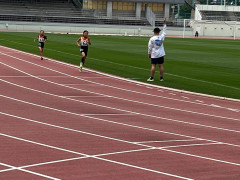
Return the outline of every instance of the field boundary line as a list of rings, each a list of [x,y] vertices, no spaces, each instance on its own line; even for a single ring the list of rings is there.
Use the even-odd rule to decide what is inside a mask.
[[[178,92],[183,93],[200,96],[213,98],[216,99],[227,100],[236,102],[240,102],[240,99],[236,99],[225,97],[218,96],[205,94],[201,93],[199,93],[183,90],[176,89],[162,86],[156,85],[151,84],[138,81],[125,78],[120,77],[115,75],[113,75],[88,68],[85,69],[90,72],[91,72],[105,76],[129,82],[136,84],[138,84],[151,87],[163,89]],[[57,63],[69,66],[71,67],[78,68],[78,66],[76,65],[71,64],[64,62],[56,60],[51,58],[45,57],[47,59],[56,63]],[[22,51],[7,47],[3,46],[0,45],[0,47],[13,50],[17,52],[21,52],[21,53],[36,57],[40,57],[39,56],[34,54]]]

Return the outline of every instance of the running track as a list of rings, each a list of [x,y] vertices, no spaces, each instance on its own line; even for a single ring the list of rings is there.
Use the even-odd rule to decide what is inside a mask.
[[[0,46],[0,156],[0,179],[9,180],[43,179],[104,180],[121,180],[132,179],[136,180],[167,179],[240,179],[240,102],[215,98],[187,93],[127,80],[86,69],[80,74],[77,67],[49,59],[43,61],[37,56],[8,48]]]

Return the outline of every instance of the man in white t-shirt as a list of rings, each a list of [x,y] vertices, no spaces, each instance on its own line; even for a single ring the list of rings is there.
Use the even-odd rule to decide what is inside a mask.
[[[160,70],[160,81],[164,81],[163,75],[164,71],[163,65],[164,63],[165,50],[164,49],[163,42],[165,38],[166,34],[166,18],[165,18],[163,23],[164,23],[163,27],[163,31],[160,36],[160,31],[162,31],[158,28],[156,28],[152,31],[154,32],[154,36],[150,38],[148,45],[148,55],[151,60],[152,67],[151,68],[151,75],[149,79],[146,81],[154,81],[154,77],[156,66],[158,63]]]

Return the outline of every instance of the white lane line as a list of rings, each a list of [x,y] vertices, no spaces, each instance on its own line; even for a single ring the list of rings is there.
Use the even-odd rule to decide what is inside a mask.
[[[239,133],[240,131],[223,128],[206,125],[195,123],[187,122],[179,120],[168,118],[157,116],[146,114],[136,112],[127,110],[119,109],[120,108],[115,108],[107,106],[97,104],[93,103],[91,103],[81,100],[73,99],[64,97],[49,93],[33,89],[18,85],[15,84],[4,80],[0,79],[0,81],[2,81],[15,86],[30,90],[36,92],[37,92],[48,95],[56,97],[58,97],[69,100],[77,102],[80,102],[86,104],[108,109],[115,110],[123,112],[125,112],[124,114],[128,113],[137,115],[141,115],[147,117],[155,118],[163,120],[176,122],[186,124],[197,126],[201,126],[202,127],[216,129],[226,131],[236,132]],[[3,97],[17,101],[22,102],[33,105],[38,106],[40,106],[29,102],[23,101],[6,96],[1,95]],[[54,110],[54,108],[46,107],[46,108]],[[55,109],[58,111],[59,111],[59,109]],[[42,106],[40,107],[44,107],[46,106]],[[66,113],[70,113],[72,112],[68,112]],[[240,120],[236,120],[236,121],[240,121]],[[67,112],[65,111],[64,111],[65,113]],[[78,115],[80,115],[79,113]]]
[[[2,64],[17,71],[21,72],[35,78],[49,83],[68,88],[80,91],[91,93],[104,96],[107,97],[113,98],[126,101],[142,104],[157,107],[161,107],[167,109],[173,110],[190,113],[195,114],[212,117],[224,119],[227,119],[236,121],[240,121],[240,119],[231,118],[222,116],[214,115],[203,113],[202,113],[191,111],[180,109],[163,106],[158,105],[154,104],[146,103],[133,100],[131,100],[123,98],[119,98],[114,96],[110,96],[103,94],[97,93],[90,91],[88,91],[72,87],[64,85],[50,81],[43,79],[42,79],[31,74],[25,72],[9,65],[0,62],[0,64]],[[91,103],[84,101],[80,101],[83,103],[89,104],[101,107],[106,107],[104,108],[112,109],[116,110],[116,109],[120,110],[121,109],[106,106],[97,104]],[[187,123],[184,121],[174,120],[176,121],[184,123]],[[166,118],[160,117],[163,119],[168,120],[166,119],[170,120],[170,118]],[[196,124],[196,123],[193,123],[187,122],[190,124],[197,125]],[[203,125],[201,126],[209,127],[211,126]],[[122,110],[126,112],[128,110]],[[3,80],[2,80],[0,81],[5,81]],[[197,124],[198,125],[200,125],[201,124]],[[59,95],[58,97],[60,97]]]
[[[2,114],[12,117],[16,117],[16,118],[25,120],[37,123],[46,125],[55,127],[60,128],[71,131],[71,130],[71,129],[58,126],[49,124],[48,123],[44,123],[37,121],[32,120],[24,118],[21,118],[17,116],[11,115],[5,114],[7,113],[1,113],[0,111],[0,114]],[[186,155],[190,155],[196,157],[200,157],[204,159],[212,160],[213,161],[222,162],[230,164],[233,164],[234,166],[234,163],[220,160],[215,159],[202,156],[197,156],[190,154],[183,154]],[[77,154],[82,155],[84,156],[85,154],[72,151],[66,150],[67,152],[76,153],[74,154],[79,153]],[[138,144],[136,145],[143,146],[150,148],[155,148],[157,147],[142,145],[144,144]],[[47,147],[54,148],[56,149],[66,151],[62,148],[56,148],[52,146],[47,145]],[[229,144],[215,141],[216,144],[231,145]],[[132,142],[128,142],[135,145],[137,144],[133,142]],[[157,148],[157,149],[164,150],[166,149]],[[73,131],[78,132],[78,130],[72,130]],[[85,133],[90,135],[93,133]],[[120,141],[124,141],[122,140],[116,139],[116,140]],[[79,132],[83,133],[83,131],[79,131]],[[98,136],[104,137],[106,136],[102,136],[100,135]],[[41,145],[41,143],[38,143],[38,145]],[[113,139],[109,137],[108,137],[106,138]],[[26,142],[32,142],[30,141],[26,140],[28,141]],[[87,155],[88,157],[90,156],[88,155]],[[0,135],[2,134],[1,132]],[[8,134],[7,136],[9,136]],[[20,137],[19,139],[21,139]],[[236,144],[235,146],[237,146]],[[239,145],[238,147],[240,147]]]
[[[160,174],[166,175],[168,176],[175,177],[181,179],[189,180],[193,180],[193,179],[181,176],[171,174],[157,171],[158,170],[154,170],[150,169],[137,166],[124,163],[120,162],[112,161],[114,160],[104,159],[106,161],[111,162],[122,165],[130,167],[139,169],[148,171],[153,172]],[[96,159],[103,160],[103,158],[97,157],[95,157]]]
[[[108,116],[136,116],[133,114],[128,113],[130,114],[107,114],[101,113],[103,114],[82,114],[80,115],[87,116],[103,116],[101,115]]]
[[[228,110],[238,112],[240,112],[240,110],[231,108],[228,108]]]
[[[99,86],[103,86],[103,85],[89,84],[80,84],[82,83],[76,84],[68,84],[64,83],[61,85],[65,85],[76,86],[97,86],[95,87]]]
[[[113,86],[108,85],[100,83],[89,81],[76,76],[72,76],[68,74],[58,71],[54,70],[50,68],[33,63],[14,56],[9,56],[10,57],[17,59],[21,61],[35,65],[49,70],[55,72],[57,72],[66,76],[74,78],[88,82],[104,85],[104,86],[112,88],[130,92],[145,95],[150,96],[167,99],[177,101],[189,103],[193,104],[197,104],[205,106],[210,106],[207,104],[199,103],[199,102],[197,103],[193,101],[189,101],[178,99],[167,97],[156,95],[134,91],[126,89],[120,88]],[[98,72],[93,70],[88,69],[88,71],[102,75],[106,77],[106,76],[111,78],[118,79],[129,82],[134,83],[137,85],[142,86],[141,84],[142,84],[146,87],[147,87],[151,86],[151,85],[144,83],[133,81],[127,81],[126,79],[117,77],[103,73]],[[54,60],[50,59],[49,60],[62,65],[66,65],[67,66],[76,68],[77,66]],[[29,53],[23,52],[21,53],[25,54],[36,57],[38,56]],[[153,86],[151,87],[155,87],[159,89],[159,91],[163,91],[158,88],[165,88],[166,87]],[[200,94],[201,96],[210,97],[214,97],[212,96]],[[175,91],[179,92],[179,91],[179,90],[172,89],[170,90]],[[186,93],[195,94],[197,93],[186,92]],[[228,109],[225,107],[220,107],[223,109]],[[223,98],[226,99],[230,99],[228,98]],[[8,56],[8,55],[6,53],[6,56]],[[180,91],[180,92],[184,92],[182,91]],[[216,98],[219,99],[219,97]],[[234,101],[236,101],[235,98]],[[14,50],[13,48],[12,50]],[[167,89],[169,89],[168,87]],[[197,95],[199,95],[198,93]],[[221,97],[220,99],[222,99]]]
[[[204,101],[198,100],[194,100],[201,103],[204,103]]]
[[[56,178],[46,175],[34,172],[29,170],[23,169],[10,165],[4,163],[0,163],[0,164],[10,168],[13,170],[17,170],[32,174],[42,177],[49,179],[56,180],[61,180],[57,178]]]
[[[122,154],[136,152],[145,151],[155,149],[157,148],[153,147],[152,148],[148,148],[135,150],[122,151],[109,153],[100,154],[84,156],[72,158],[63,159],[59,160],[51,161],[40,163],[33,164],[16,167],[19,169],[22,169],[34,167],[39,166],[53,164],[64,162],[67,162],[77,160],[89,158],[96,157],[106,156],[111,155]],[[8,169],[0,170],[0,172],[11,171],[11,170],[15,170],[17,168],[10,168]]]
[[[147,141],[135,142],[138,143],[155,143],[170,142],[178,142],[193,141],[203,141],[203,139],[194,138],[194,139],[179,140],[166,140],[160,141],[162,140],[158,141]]]
[[[75,154],[84,155],[86,157],[98,159],[103,161],[110,162],[116,164],[124,165],[125,166],[130,167],[147,171],[154,172],[159,174],[168,175],[166,176],[176,177],[182,179],[190,179],[188,178],[172,174],[159,171],[154,170],[133,165],[119,162],[117,161],[107,159],[99,157],[93,155],[93,156],[77,152],[71,151]],[[60,150],[68,152],[71,152],[70,150],[65,149],[52,146],[36,142],[13,136],[11,136],[6,134],[0,133],[0,135],[11,138],[26,142],[34,144],[39,145],[46,147],[50,147],[51,148]],[[28,171],[29,170],[19,168],[19,170],[31,173],[33,173],[34,172]],[[12,167],[10,168],[14,168],[16,167]],[[56,180],[58,179],[53,179]],[[153,148],[152,146],[151,148]]]
[[[189,99],[189,98],[185,96],[180,96],[185,99]],[[220,105],[219,107],[221,107]]]
[[[229,164],[237,166],[240,166],[240,165],[239,163],[235,163],[227,161],[220,160],[218,159],[210,158],[202,156],[195,155],[187,153],[185,153],[178,151],[168,149],[160,148],[156,148],[164,151],[166,151],[170,152],[184,155],[198,158],[203,159],[214,161],[222,163]]]
[[[161,117],[159,116],[155,116],[147,114],[139,113],[132,111],[125,110],[117,108],[107,107],[109,106],[103,106],[98,104],[90,103],[85,101],[68,98],[64,98],[70,100],[71,100],[82,103],[99,107],[104,108],[125,112],[124,114],[128,113],[138,115],[155,118],[163,120],[171,121],[180,123],[187,124],[191,125],[198,126],[220,130],[233,132],[238,133],[240,133],[240,131],[229,129],[217,127],[205,125],[194,123],[187,122],[173,119]],[[69,112],[64,110],[57,109],[46,106],[41,105],[25,101],[14,98],[9,97],[4,95],[0,95],[0,96],[4,98],[9,99],[27,104],[28,104],[40,107],[47,109],[49,109],[66,113],[75,115],[84,116],[84,115],[76,113]],[[30,88],[26,88],[26,89],[31,90],[45,94],[57,97],[60,97],[57,95],[52,94],[37,90],[34,90]],[[0,78],[0,82],[1,81],[5,82],[5,80],[1,80]],[[8,83],[11,84],[13,83]],[[63,98],[62,96],[61,98]],[[102,115],[104,115],[103,113]]]
[[[81,89],[65,85],[51,81],[40,78],[29,73],[23,71],[14,67],[1,62],[4,65],[23,73],[28,75],[34,78],[39,79],[46,82],[60,86],[61,86],[73,89],[80,91],[86,92],[94,94],[108,96],[106,97],[117,99],[135,103],[147,105],[157,107],[179,111],[184,112],[190,113],[197,114],[205,116],[215,117],[220,118],[225,118],[229,119],[228,117],[221,116],[204,113],[197,112],[193,111],[176,108],[175,108],[164,106],[148,103],[143,102],[139,101],[122,98],[114,96],[110,96],[105,94],[98,93],[91,91]],[[36,64],[27,61],[28,64],[29,63],[42,68],[55,72],[62,74],[64,74],[71,77],[71,75],[66,74],[49,68]],[[97,83],[79,78],[80,79],[84,81],[88,82],[92,84],[95,84],[104,86],[109,87],[108,85],[105,85],[101,83]],[[16,57],[12,57],[12,58],[20,60],[25,62],[25,60]],[[218,108],[227,109],[227,108],[219,106]],[[122,90],[122,88],[114,88]],[[230,119],[234,119],[235,118],[230,118]],[[212,106],[210,105],[210,107],[214,107]],[[129,91],[131,90],[126,90]],[[134,92],[136,92],[135,90]]]
[[[16,168],[21,169],[33,167],[44,165],[53,164],[63,162],[76,160],[90,158],[86,156],[82,156],[80,157],[72,158],[59,160],[46,162],[34,164],[29,165],[21,166],[15,168],[3,169],[5,170],[0,170],[0,173],[3,172],[15,170]]]
[[[11,77],[18,78],[29,78],[29,76],[0,76],[0,78],[13,78]]]
[[[5,115],[11,117],[12,117],[23,120],[36,123],[39,124],[40,124],[52,127],[61,129],[74,132],[78,132],[79,133],[88,135],[97,137],[106,139],[120,142],[125,143],[137,145],[137,146],[152,147],[152,146],[137,144],[139,143],[135,143],[125,140],[123,140],[119,139],[106,136],[96,134],[83,131],[69,128],[64,127],[56,125],[51,124],[38,121],[22,117],[9,114],[1,112],[0,113],[0,114]]]
[[[76,160],[90,158],[105,156],[111,155],[124,154],[128,153],[137,152],[146,151],[156,149],[155,147],[151,147],[151,148],[140,149],[134,150],[123,151],[108,153],[94,155],[90,155],[82,157],[72,158],[60,160],[47,162],[34,164],[22,166],[18,168],[26,168],[38,166],[50,164],[56,164],[54,163],[64,162]]]
[[[107,122],[115,123],[117,122],[111,121],[109,121],[94,117],[88,116],[84,115],[86,116],[80,114],[69,112],[57,109],[48,107],[46,106],[39,105],[32,103],[20,100],[15,99],[7,96],[6,95],[5,98],[10,99],[21,102],[28,104],[33,105],[40,107],[43,107],[44,108],[53,110],[63,112],[65,113],[79,116],[86,117],[93,119]],[[23,87],[29,90],[37,91],[38,92],[49,95],[49,93],[44,92],[36,90],[34,90],[29,88]],[[162,119],[162,118],[154,116],[149,116],[147,117],[152,117],[160,119]],[[137,113],[134,114],[138,115],[142,115],[143,114]],[[2,97],[4,97],[3,95],[0,95]],[[58,95],[54,95],[52,96],[56,96]],[[146,116],[145,113],[144,116]],[[11,84],[13,83],[8,83]],[[192,138],[191,135],[190,137]],[[19,86],[18,84],[17,86]],[[75,99],[74,101],[76,101]],[[130,113],[129,111],[128,113]],[[186,135],[185,137],[187,137]]]
[[[74,97],[72,98],[77,97],[86,98],[84,97],[91,98],[97,98],[95,97],[100,98],[98,97],[104,98],[104,96],[87,96],[81,95],[83,96],[78,95],[80,96],[60,96],[63,97]]]
[[[240,145],[233,144],[222,142],[211,140],[200,138],[195,137],[191,136],[184,135],[170,132],[158,130],[156,129],[147,128],[139,126],[127,124],[113,121],[111,121],[99,118],[89,116],[85,116],[80,114],[72,113],[68,113],[70,114],[78,116],[86,117],[87,118],[110,123],[121,125],[129,127],[131,127],[146,130],[155,132],[159,132],[161,133],[173,135],[182,137],[198,139],[199,140],[203,140],[211,142],[222,143],[231,146],[240,147]],[[29,121],[33,122],[50,126],[62,128],[68,130],[70,130],[70,128],[66,128],[59,126],[50,124],[37,121],[22,117],[14,115],[1,112],[0,113],[0,114],[16,118],[23,120]],[[151,147],[146,145],[145,145],[147,147]],[[77,130],[72,130],[75,131],[79,131]],[[137,142],[136,145],[139,145]],[[2,96],[1,94],[0,96]],[[83,132],[82,130],[81,132]],[[133,143],[132,141],[131,143]]]
[[[171,95],[176,96],[176,94],[172,93],[168,93]]]
[[[20,138],[6,134],[2,133],[0,133],[0,136],[2,136],[18,140],[34,144],[42,146],[53,149],[63,151],[70,153],[76,154],[84,156],[86,156],[86,154],[80,153],[75,151],[69,150],[66,149],[53,146],[44,144],[42,143],[35,142],[30,140],[25,140],[27,139]]]
[[[170,146],[158,147],[162,149],[168,148],[172,148],[185,147],[201,146],[214,145],[219,144],[223,144],[221,143],[205,143],[201,144],[192,144],[182,145]]]

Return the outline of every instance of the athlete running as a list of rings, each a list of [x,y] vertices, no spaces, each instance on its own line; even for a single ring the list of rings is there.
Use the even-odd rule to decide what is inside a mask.
[[[78,39],[77,42],[78,47],[80,47],[80,50],[82,57],[80,64],[80,68],[79,71],[82,72],[82,69],[84,65],[88,52],[88,45],[91,45],[90,38],[88,36],[88,32],[86,29],[83,33],[83,36]]]
[[[41,60],[43,60],[42,54],[43,55],[44,44],[47,40],[47,38],[44,34],[44,31],[42,30],[41,29],[40,33],[36,39],[34,39],[34,43],[37,39],[39,43],[38,44],[38,48],[39,46]]]

